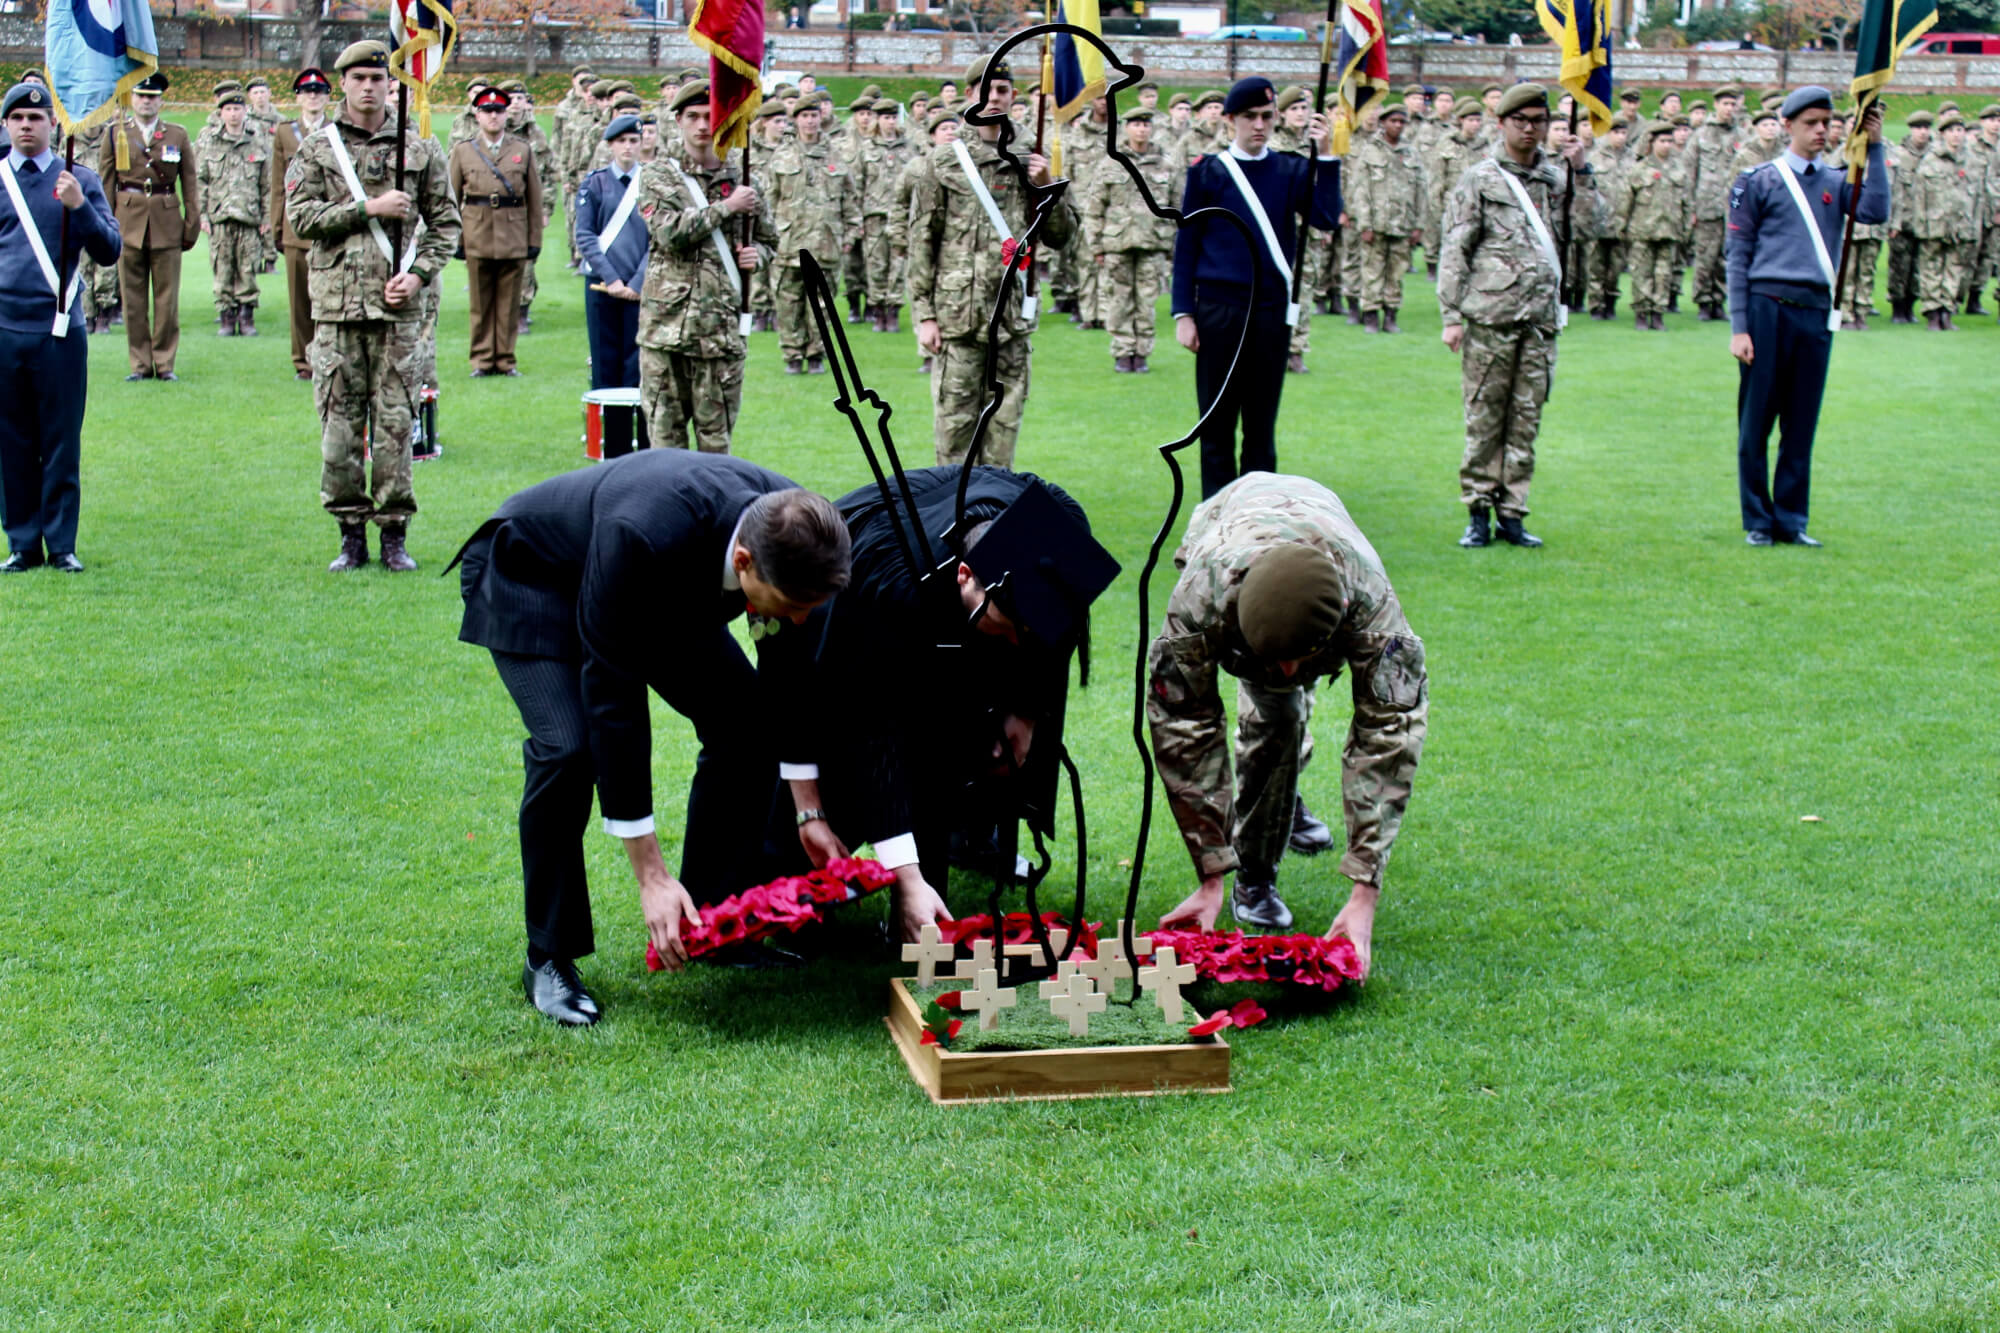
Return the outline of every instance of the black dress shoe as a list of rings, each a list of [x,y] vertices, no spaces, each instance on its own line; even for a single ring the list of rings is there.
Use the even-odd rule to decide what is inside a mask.
[[[1824,544],[1803,531],[1785,534],[1777,534],[1775,539],[1787,544],[1810,548],[1821,548]]]
[[[178,382],[179,378],[175,372],[169,371],[159,372],[155,375],[157,379],[168,382]]]
[[[11,552],[4,562],[0,562],[0,574],[12,574],[29,572],[44,563],[39,555],[31,555],[21,552]]]
[[[135,371],[125,376],[125,382],[136,382],[145,380],[151,377],[149,373],[144,371]]]
[[[524,994],[535,1008],[558,1023],[567,1026],[586,1026],[595,1024],[601,1017],[601,1010],[580,981],[571,962],[561,959],[550,959],[538,967],[524,964],[523,977]]]
[[[1750,530],[1746,535],[1746,544],[1755,547],[1768,547],[1773,545],[1773,538],[1769,532],[1761,530]]]
[[[75,574],[84,572],[85,567],[74,553],[53,554],[49,560],[49,566],[59,572]]]

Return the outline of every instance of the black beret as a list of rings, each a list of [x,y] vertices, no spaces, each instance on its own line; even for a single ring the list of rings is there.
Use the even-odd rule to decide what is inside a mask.
[[[1270,79],[1260,76],[1250,76],[1239,80],[1230,88],[1224,99],[1223,106],[1224,113],[1232,116],[1251,109],[1271,104],[1275,102],[1275,88]]]

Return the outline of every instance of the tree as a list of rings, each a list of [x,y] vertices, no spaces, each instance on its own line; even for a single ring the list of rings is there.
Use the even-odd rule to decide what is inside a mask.
[[[1511,0],[1415,0],[1414,9],[1419,20],[1426,29],[1448,31],[1461,36],[1477,36],[1488,42],[1505,43],[1510,35],[1518,33],[1526,37],[1540,35],[1541,28],[1531,9]]]
[[[548,24],[558,22],[588,26],[623,17],[626,7],[622,0],[462,0],[456,11],[462,22],[487,26],[519,26],[525,77],[534,78],[538,71]]]

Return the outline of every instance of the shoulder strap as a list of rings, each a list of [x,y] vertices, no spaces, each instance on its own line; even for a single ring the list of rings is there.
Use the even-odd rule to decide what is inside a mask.
[[[1831,295],[1836,283],[1834,264],[1824,237],[1795,175],[1780,157],[1771,163],[1787,189],[1812,242],[1816,258]],[[1837,332],[1841,326],[1841,312],[1837,309],[1830,309],[1828,327]]]
[[[740,287],[740,273],[721,227],[711,228],[711,238],[732,288]],[[681,183],[698,208],[707,208],[708,201],[704,192],[697,183],[682,167],[679,162],[669,158],[668,162],[673,168]],[[750,332],[751,316],[747,311],[740,316],[740,331],[746,335]],[[635,171],[634,187],[638,177]],[[605,244],[600,236],[600,245]]]
[[[1298,303],[1290,301],[1293,273],[1289,257],[1284,252],[1265,208],[1231,153],[1225,150],[1216,156],[1231,178],[1250,211],[1262,235],[1269,255],[1284,281],[1287,298],[1287,325],[1295,327],[1301,312]]]
[[[954,139],[951,145],[959,162],[962,172],[988,216],[1003,245],[1014,239],[1007,222],[962,140]],[[1026,269],[1019,272],[1023,293],[1022,318],[1029,321],[1035,317],[1038,302],[1035,294],[1029,290]]]
[[[1557,276],[1559,288],[1562,271],[1562,262],[1548,227],[1525,187],[1515,174],[1499,166],[1497,173],[1510,189],[1525,214],[1539,251],[1552,272]],[[1568,311],[1558,289],[1555,302],[1557,330],[1566,326]]]
[[[70,286],[70,302],[63,301],[61,285],[57,270],[18,184],[19,154],[10,152],[0,173],[7,193],[17,214],[33,255],[58,303],[51,330],[53,337],[66,337],[69,325],[68,308],[73,303],[81,275],[80,264]]]
[[[328,119],[323,127],[324,135],[330,144],[333,155],[354,201],[366,205],[367,197],[335,121]],[[412,230],[411,240],[399,265],[392,247],[379,219],[369,215],[367,221],[370,232],[385,259],[398,274],[406,272],[413,261],[419,235],[423,228],[421,218]]]
[[[510,199],[519,198],[518,193],[491,157],[487,155],[482,145],[476,137],[470,144]]]
[[[636,206],[641,171],[635,167],[618,205],[599,236],[600,247],[607,252],[617,241]]]

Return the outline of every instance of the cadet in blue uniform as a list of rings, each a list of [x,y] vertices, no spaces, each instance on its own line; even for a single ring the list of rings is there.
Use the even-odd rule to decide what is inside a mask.
[[[1342,206],[1335,160],[1321,155],[1317,172],[1303,156],[1273,152],[1267,145],[1276,114],[1275,91],[1269,79],[1250,76],[1233,85],[1223,105],[1235,138],[1221,153],[1197,159],[1189,168],[1180,206],[1188,216],[1203,208],[1225,208],[1243,220],[1250,239],[1225,219],[1202,219],[1179,229],[1174,255],[1172,305],[1179,343],[1197,356],[1197,398],[1202,413],[1215,409],[1201,434],[1202,493],[1205,499],[1239,476],[1236,425],[1242,419],[1241,472],[1276,470],[1275,423],[1290,347],[1291,264],[1296,253],[1296,217],[1305,213],[1312,228],[1336,230]],[[1247,321],[1249,329],[1230,394],[1216,405]],[[1309,136],[1323,154],[1327,134],[1324,116],[1314,115]],[[1244,192],[1254,196],[1269,227],[1262,225]],[[1253,275],[1256,286],[1255,306],[1250,303]]]
[[[588,174],[578,188],[575,203],[575,240],[586,278],[585,304],[592,388],[637,387],[640,382],[638,338],[639,304],[649,253],[647,226],[636,207],[641,129],[639,118],[628,114],[613,118],[602,136],[610,151],[611,163]],[[603,456],[609,459],[631,452],[634,413],[608,413],[605,418]],[[647,446],[641,422],[639,448]]]
[[[6,199],[0,206],[0,495],[4,495],[4,525],[9,551],[0,573],[20,573],[46,563],[63,572],[83,572],[75,553],[80,493],[79,452],[87,384],[87,331],[71,299],[68,315],[58,317],[58,286],[74,294],[79,257],[85,252],[103,266],[118,262],[121,235],[96,173],[80,164],[67,169],[51,149],[52,97],[40,83],[24,82],[9,88],[0,102],[10,149],[2,162]]]
[[[1841,260],[1842,226],[1851,188],[1841,170],[1820,164],[1834,102],[1827,88],[1806,85],[1784,101],[1780,116],[1791,145],[1781,157],[1743,172],[1731,187],[1727,226],[1727,276],[1733,355],[1739,362],[1739,484],[1743,525],[1751,546],[1785,543],[1814,547],[1822,544],[1807,534],[1811,452],[1832,344],[1832,290]],[[1881,141],[1880,105],[1871,108],[1858,130],[1868,138],[1866,171],[1854,209],[1857,223],[1885,223],[1890,207],[1889,179]],[[1768,482],[1767,444],[1774,422],[1782,425],[1775,479]]]

